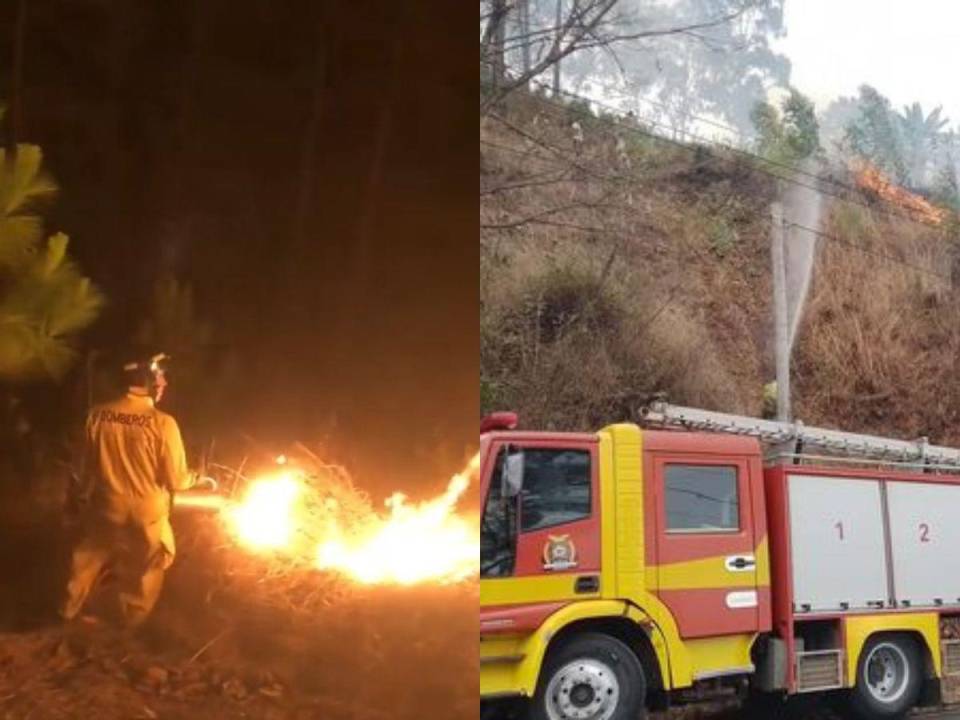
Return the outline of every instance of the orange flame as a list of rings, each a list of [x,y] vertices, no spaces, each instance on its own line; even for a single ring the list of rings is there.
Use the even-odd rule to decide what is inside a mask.
[[[397,492],[386,500],[387,513],[376,512],[357,494],[358,506],[366,508],[361,517],[347,515],[335,499],[322,497],[304,476],[286,465],[282,471],[259,478],[250,484],[240,501],[225,506],[222,512],[228,528],[241,544],[252,550],[275,552],[302,559],[317,569],[335,571],[363,584],[412,584],[424,582],[452,583],[476,576],[479,563],[479,533],[475,522],[456,513],[456,507],[479,464],[478,454],[463,471],[453,476],[443,495],[412,505],[403,493]]]
[[[479,553],[478,531],[474,525],[454,513],[455,505],[469,484],[468,473],[459,473],[452,478],[444,495],[412,507],[403,493],[396,493],[385,501],[390,511],[387,517],[376,516],[356,533],[343,532],[335,527],[331,537],[320,544],[317,551],[317,564],[319,568],[337,570],[363,583],[389,582],[407,584],[436,579],[450,581],[462,580],[477,572]],[[466,470],[476,470],[478,455]]]
[[[304,489],[292,473],[285,472],[257,480],[248,489],[242,502],[226,508],[226,519],[229,526],[242,543],[254,549],[282,549],[290,546],[295,532],[295,512]]]
[[[874,194],[881,199],[904,210],[912,217],[926,223],[938,226],[942,224],[947,215],[946,211],[933,205],[923,198],[911,192],[892,183],[886,175],[872,164],[865,161],[855,175],[856,181],[858,186]]]

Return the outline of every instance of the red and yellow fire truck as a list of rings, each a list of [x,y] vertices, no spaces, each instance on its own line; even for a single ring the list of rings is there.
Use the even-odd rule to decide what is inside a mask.
[[[482,706],[490,709],[498,698],[524,698],[534,720],[636,720],[647,707],[729,684],[762,698],[831,691],[846,694],[854,711],[863,718],[897,718],[918,703],[948,702],[958,692],[953,680],[960,672],[960,450],[696,410],[657,403],[646,411],[643,426],[617,423],[592,434],[516,431],[516,415],[500,412],[481,423],[482,524],[480,641]]]

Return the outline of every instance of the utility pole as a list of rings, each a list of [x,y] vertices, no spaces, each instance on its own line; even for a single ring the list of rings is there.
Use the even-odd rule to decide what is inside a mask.
[[[495,98],[505,82],[506,66],[505,50],[506,36],[506,26],[508,21],[509,7],[506,0],[494,0],[492,13],[489,22],[494,23],[492,44],[493,52],[492,83]]]
[[[518,9],[519,33],[522,39],[522,68],[524,73],[529,72],[531,66],[530,25],[529,13],[531,0],[519,0]]]
[[[790,351],[789,330],[787,313],[786,278],[784,243],[784,234],[783,205],[779,201],[773,203],[771,207],[772,224],[771,233],[772,246],[771,251],[772,263],[774,320],[775,334],[775,353],[777,396],[777,420],[788,423],[791,419],[790,394]]]
[[[555,30],[557,47],[559,47],[563,21],[563,5],[562,0],[556,0],[556,7]],[[552,86],[554,98],[558,97],[560,92],[561,68],[561,63],[559,59],[554,63],[553,70],[553,81]]]

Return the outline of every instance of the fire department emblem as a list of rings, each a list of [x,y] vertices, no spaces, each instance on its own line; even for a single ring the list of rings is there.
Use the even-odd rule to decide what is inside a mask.
[[[543,553],[544,569],[553,571],[573,568],[577,566],[576,548],[569,534],[555,536],[548,536],[548,540],[544,547]]]

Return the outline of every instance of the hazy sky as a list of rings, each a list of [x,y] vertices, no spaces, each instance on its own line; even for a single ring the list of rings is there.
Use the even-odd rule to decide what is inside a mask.
[[[792,59],[792,84],[814,99],[821,110],[837,95],[853,95],[861,83],[871,84],[893,101],[895,108],[918,100],[927,112],[940,104],[954,127],[960,120],[960,0],[787,0],[785,6],[787,35],[776,47]]]

